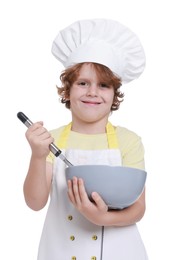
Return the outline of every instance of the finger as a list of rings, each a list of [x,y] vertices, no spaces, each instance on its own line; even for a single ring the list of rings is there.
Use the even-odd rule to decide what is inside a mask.
[[[47,129],[42,126],[37,127],[39,126],[36,127],[36,128],[32,130],[31,128],[29,133],[28,131],[27,134],[29,137],[30,138],[41,138],[37,140],[39,140],[43,141],[49,139],[51,139],[51,142],[53,138],[51,138],[51,134],[47,131]]]
[[[80,206],[81,205],[81,201],[79,192],[79,188],[78,181],[77,177],[73,177],[72,184],[73,184],[72,187],[75,200],[77,206]]]
[[[36,123],[32,125],[27,129],[26,134],[26,136],[37,135],[39,134],[36,134],[40,131],[42,131],[43,127],[43,122],[42,124],[38,123]]]
[[[33,134],[37,136],[40,136],[44,134],[49,134],[50,136],[50,134],[47,130],[47,129],[42,126],[40,126],[38,127],[32,131],[32,135]]]
[[[52,142],[53,140],[53,138],[52,138],[50,133],[47,131],[42,132],[40,135],[39,135],[43,141],[44,140],[51,139]]]
[[[78,181],[79,189],[79,194],[82,202],[87,201],[85,200],[89,200],[87,193],[85,189],[85,187],[83,179],[80,178]]]
[[[68,196],[70,200],[73,204],[75,204],[75,200],[73,190],[72,186],[73,187],[71,179],[70,181],[69,179],[67,183],[68,187]]]
[[[30,126],[29,127],[28,129],[31,131],[33,131],[37,129],[38,128],[43,126],[43,121],[39,121],[39,122],[34,123]]]

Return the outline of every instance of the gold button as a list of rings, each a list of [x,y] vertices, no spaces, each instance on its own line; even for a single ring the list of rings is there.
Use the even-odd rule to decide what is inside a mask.
[[[97,240],[98,239],[97,235],[93,235],[92,238],[93,240]]]
[[[75,236],[71,235],[73,236],[70,236],[70,238],[73,242],[75,240]]]
[[[71,259],[73,260],[76,260],[76,257],[74,256],[73,255]]]
[[[68,217],[68,221],[69,219],[71,221],[73,218],[70,214]]]
[[[94,255],[93,257],[92,255],[91,260],[96,260],[97,259]]]

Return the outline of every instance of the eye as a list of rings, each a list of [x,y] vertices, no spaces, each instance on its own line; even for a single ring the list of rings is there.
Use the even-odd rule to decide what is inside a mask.
[[[110,88],[110,86],[105,83],[100,83],[100,87],[103,88]]]
[[[80,81],[76,83],[81,86],[86,86],[88,83],[84,81]]]

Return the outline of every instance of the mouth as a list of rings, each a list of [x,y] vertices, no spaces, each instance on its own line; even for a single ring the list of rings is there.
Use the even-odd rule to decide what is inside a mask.
[[[101,103],[102,102],[90,101],[82,101],[82,103],[89,105],[100,105]]]

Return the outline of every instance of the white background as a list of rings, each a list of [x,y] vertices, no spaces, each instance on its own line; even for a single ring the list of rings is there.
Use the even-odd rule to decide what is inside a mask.
[[[70,112],[59,103],[55,85],[60,84],[59,75],[63,68],[57,60],[51,55],[51,47],[52,41],[60,29],[79,19],[94,18],[109,18],[117,20],[129,27],[139,35],[147,56],[147,64],[146,69],[142,76],[137,80],[124,87],[125,99],[119,111],[113,113],[110,119],[113,124],[125,126],[139,134],[142,138],[146,152],[146,168],[148,173],[147,186],[147,209],[145,217],[138,225],[149,255],[150,260],[171,259],[176,260],[180,259],[179,241],[180,223],[179,200],[180,196],[179,181],[180,168],[179,163],[179,149],[180,145],[179,136],[180,129],[179,124],[179,85],[180,35],[179,26],[180,22],[178,1],[154,0],[112,0],[108,1],[94,0],[89,1],[81,0],[72,1],[66,0],[62,1],[50,0],[15,0],[0,1],[0,117],[1,121],[0,132],[0,157],[1,161],[0,182],[0,259],[5,259],[31,260],[36,259],[38,245],[47,208],[39,212],[34,212],[25,205],[22,188],[24,179],[27,171],[30,155],[30,149],[24,136],[26,128],[16,117],[17,112],[22,111],[29,116],[32,121],[43,120],[47,129],[52,129],[70,121]]]

